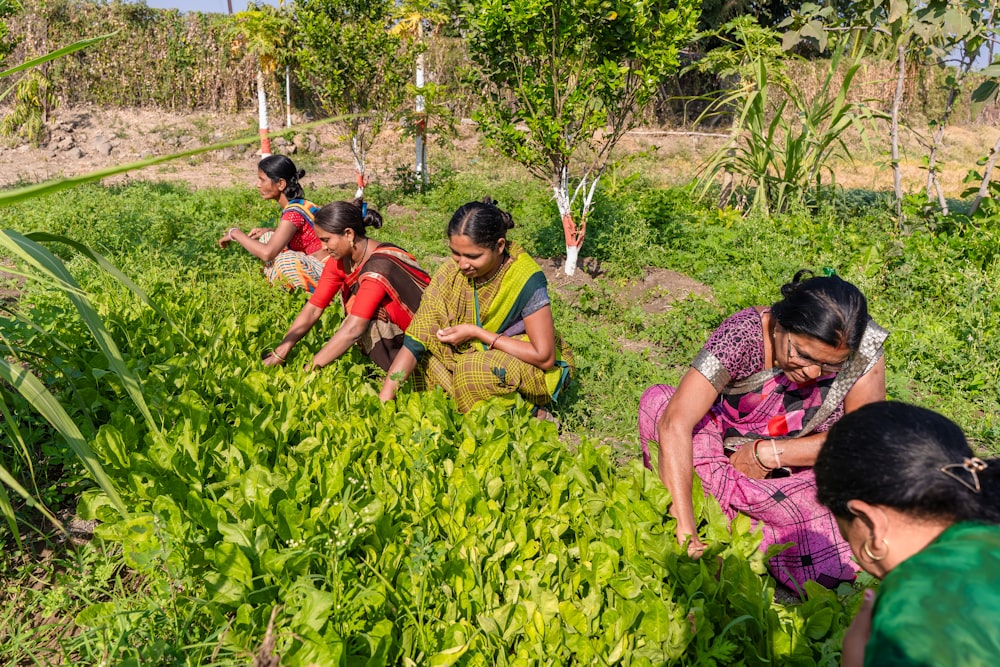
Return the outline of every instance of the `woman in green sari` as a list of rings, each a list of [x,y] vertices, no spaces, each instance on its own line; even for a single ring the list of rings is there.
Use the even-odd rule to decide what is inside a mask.
[[[383,400],[393,399],[400,384],[414,372],[418,390],[439,386],[454,398],[460,411],[465,413],[478,402],[494,396],[519,394],[538,407],[552,402],[567,382],[572,368],[572,356],[555,331],[545,277],[537,263],[526,253],[506,239],[507,231],[514,225],[512,217],[488,198],[462,206],[453,216],[447,228],[452,260],[437,271],[405,336],[404,345],[389,369],[380,396]]]
[[[845,415],[829,432],[814,466],[818,500],[832,511],[861,568],[883,581],[875,594],[866,590],[862,606],[843,639],[842,664],[846,667],[959,665],[977,667],[997,665],[1000,654],[1000,511],[1000,458],[984,461],[974,456],[960,428],[948,419],[929,410],[895,402],[875,402]]]

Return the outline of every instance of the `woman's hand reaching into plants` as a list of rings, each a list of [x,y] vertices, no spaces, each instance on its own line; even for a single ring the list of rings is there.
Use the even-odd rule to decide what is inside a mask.
[[[225,249],[229,244],[235,240],[233,237],[233,233],[240,230],[236,227],[232,227],[224,234],[220,238],[217,243],[220,248]]]
[[[842,667],[860,667],[864,664],[865,648],[872,632],[872,612],[875,593],[871,588],[864,591],[861,607],[849,627],[845,632],[842,645]]]
[[[283,365],[286,360],[285,356],[281,355],[276,349],[265,352],[262,359],[265,366],[272,366]]]
[[[699,559],[702,555],[707,547],[705,543],[701,541],[697,535],[691,535],[683,537],[690,537],[690,539],[687,543],[687,551],[690,558],[695,559]]]

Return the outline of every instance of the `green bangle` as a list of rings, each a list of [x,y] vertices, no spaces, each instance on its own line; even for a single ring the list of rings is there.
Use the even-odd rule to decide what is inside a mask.
[[[752,450],[753,456],[758,466],[763,470],[767,472],[771,472],[775,469],[765,465],[760,458],[758,453],[758,449],[759,443],[763,441],[760,439],[754,441]]]

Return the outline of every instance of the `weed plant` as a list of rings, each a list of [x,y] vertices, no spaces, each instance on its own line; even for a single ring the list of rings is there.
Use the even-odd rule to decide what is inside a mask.
[[[886,346],[889,396],[929,405],[954,417],[983,448],[997,436],[997,263],[971,224],[936,224],[901,234],[871,193],[851,193],[769,219],[698,206],[689,189],[658,190],[624,175],[596,203],[589,248],[607,273],[552,305],[557,325],[577,352],[578,376],[557,411],[562,430],[532,419],[522,403],[491,402],[462,417],[442,393],[404,394],[392,405],[378,403],[379,372],[355,350],[318,374],[298,370],[343,317],[335,306],[301,343],[285,369],[263,369],[259,355],[281,337],[304,298],[269,288],[247,253],[217,250],[213,241],[233,223],[247,228],[276,218],[276,210],[246,190],[197,190],[170,184],[94,185],[2,210],[2,227],[62,233],[106,252],[152,296],[178,326],[174,330],[107,275],[60,251],[95,303],[142,388],[163,436],[150,430],[61,296],[28,284],[18,303],[38,328],[12,317],[2,321],[3,335],[27,343],[37,359],[35,370],[62,400],[127,502],[129,516],[117,515],[50,429],[6,391],[8,420],[16,419],[27,450],[16,472],[33,475],[38,494],[54,510],[100,519],[95,541],[48,565],[5,557],[0,619],[33,618],[39,623],[6,625],[0,657],[11,664],[39,655],[84,664],[223,664],[248,660],[261,646],[272,611],[283,664],[387,663],[494,664],[619,660],[624,664],[837,664],[840,636],[858,600],[850,588],[835,593],[812,587],[803,605],[778,606],[748,521],[728,523],[710,500],[696,507],[712,552],[694,563],[674,543],[664,487],[635,460],[637,399],[647,384],[678,381],[706,337],[731,311],[771,301],[799,267],[830,268],[863,288],[875,319],[893,331]],[[408,248],[431,267],[447,260],[444,226],[461,203],[490,194],[515,213],[514,239],[539,256],[556,255],[562,243],[555,206],[538,188],[457,175],[421,193],[371,188],[372,201],[389,214],[377,237]],[[648,265],[676,270],[708,285],[712,296],[681,299],[667,312],[650,314],[623,297],[628,283]],[[28,577],[36,567],[51,568],[40,589]],[[308,195],[319,203],[351,193],[320,191]]]

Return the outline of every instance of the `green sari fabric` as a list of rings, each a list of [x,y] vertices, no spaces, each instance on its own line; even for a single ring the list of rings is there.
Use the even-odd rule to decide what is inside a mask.
[[[874,607],[872,633],[865,649],[865,667],[932,666],[992,667],[1000,663],[1000,526],[964,522],[953,525],[923,550],[901,563],[887,575],[879,588]]]

